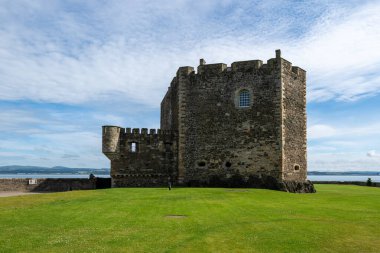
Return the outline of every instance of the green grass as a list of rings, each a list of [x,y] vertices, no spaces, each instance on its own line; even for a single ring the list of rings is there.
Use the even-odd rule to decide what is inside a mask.
[[[380,252],[380,188],[375,188],[355,186],[317,185],[317,194],[297,194],[257,189],[247,189],[176,188],[171,191],[161,188],[133,188],[81,191],[0,198],[0,252],[195,252],[368,252]],[[186,218],[170,218],[166,215],[186,215]]]

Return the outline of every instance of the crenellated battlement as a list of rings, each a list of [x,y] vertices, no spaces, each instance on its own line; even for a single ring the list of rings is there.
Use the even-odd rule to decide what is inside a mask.
[[[176,133],[175,131],[171,130],[154,129],[142,128],[124,128],[117,126],[103,126],[103,136],[106,135],[106,137],[116,137],[116,135],[127,135],[125,136],[132,135],[137,135],[148,136],[152,135],[157,136],[157,135],[161,136],[168,135],[175,135]]]
[[[136,135],[147,136],[168,136],[175,135],[175,131],[171,130],[154,129],[142,128],[122,128],[121,131],[121,133],[127,136],[131,135],[132,136]]]
[[[186,76],[187,75],[188,75],[193,72],[194,72],[194,68],[190,66],[186,66],[182,67],[178,67],[180,68],[177,70],[177,77],[178,77],[182,75]]]
[[[301,68],[296,66],[292,66],[291,69],[292,73],[297,77],[304,78],[306,78],[306,72],[305,70]]]
[[[174,77],[172,82],[170,86],[173,86],[180,76],[199,75],[217,75],[228,72],[234,74],[232,73],[245,72],[254,72],[260,70],[264,70],[260,73],[271,73],[267,71],[275,68],[278,64],[282,62],[288,67],[290,72],[300,76],[305,76],[305,71],[298,67],[292,65],[292,63],[281,57],[281,51],[276,49],[276,57],[274,58],[268,59],[265,65],[262,60],[254,60],[240,61],[234,62],[229,66],[224,63],[220,63],[206,64],[205,59],[200,59],[200,64],[197,68],[197,70],[195,73],[194,67],[188,66],[181,67],[178,69],[176,77]]]
[[[243,61],[235,62],[231,64],[231,69],[233,72],[246,71],[253,70],[257,70],[261,68],[263,64],[264,63],[260,60],[251,60],[249,61]]]
[[[141,128],[124,128],[116,126],[103,126],[103,132],[102,136],[103,142],[102,144],[103,146],[102,150],[104,154],[117,153],[128,143],[134,142],[143,145],[148,145],[157,144],[161,142],[164,143],[173,143],[176,139],[177,134],[176,131],[170,130],[155,129]]]
[[[217,63],[215,64],[199,65],[197,69],[198,70],[198,74],[210,73],[215,74],[221,73],[227,69],[227,65],[223,63]]]

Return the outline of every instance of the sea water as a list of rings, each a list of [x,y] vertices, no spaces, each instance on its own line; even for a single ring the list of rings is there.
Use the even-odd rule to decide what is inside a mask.
[[[0,178],[44,178],[89,178],[89,175],[83,174],[28,174],[21,173],[19,174],[0,174]],[[106,174],[102,175],[99,175],[95,174],[96,177],[106,178],[111,176]]]
[[[309,174],[308,179],[312,181],[340,181],[344,182],[349,181],[353,181],[366,182],[370,177],[372,182],[380,182],[380,176],[362,175],[310,175]],[[0,178],[89,178],[89,175],[83,174],[0,174]],[[109,175],[105,174],[101,175],[97,175],[95,174],[96,177],[100,177],[105,178],[110,177]]]
[[[370,177],[372,182],[380,182],[380,176],[364,175],[308,175],[307,178],[311,181],[338,181],[345,182],[349,181],[366,182]]]

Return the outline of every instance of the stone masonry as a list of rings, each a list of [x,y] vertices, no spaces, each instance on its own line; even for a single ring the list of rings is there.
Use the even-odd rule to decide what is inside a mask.
[[[282,58],[280,50],[276,50],[276,57],[268,60],[265,64],[260,60],[233,62],[229,68],[225,63],[206,64],[202,58],[196,72],[193,67],[180,67],[161,103],[161,129],[157,130],[123,128],[116,126],[103,126],[103,152],[111,161],[112,187],[147,186],[165,186],[170,179],[175,185],[194,186],[251,187],[267,188],[295,192],[315,192],[313,184],[307,180],[306,139],[306,72]]]

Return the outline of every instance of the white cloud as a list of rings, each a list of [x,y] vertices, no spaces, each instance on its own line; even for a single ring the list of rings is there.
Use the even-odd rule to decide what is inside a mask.
[[[380,86],[380,76],[374,73],[380,73],[380,26],[377,25],[380,23],[380,2],[373,2],[360,8],[352,9],[331,9],[329,14],[320,20],[319,24],[315,25],[302,39],[294,42],[296,45],[285,46],[289,59],[307,70],[310,78],[308,83],[309,91],[308,97],[310,101],[321,101],[333,99],[342,100],[355,100],[378,93]]]
[[[367,154],[368,157],[375,158],[380,158],[380,154],[379,154],[374,150],[370,150]]]
[[[376,122],[371,122],[364,125],[355,126],[351,125],[350,126],[344,125],[333,125],[335,126],[324,124],[315,124],[308,127],[308,137],[310,140],[326,138],[329,137],[329,142],[336,144],[353,144],[353,141],[341,140],[335,140],[330,137],[351,137],[374,136],[380,135],[380,123]]]
[[[19,99],[30,99],[40,101],[75,104],[112,99],[116,97],[150,106],[157,107],[177,68],[182,65],[196,65],[198,58],[205,57],[209,63],[223,61],[227,63],[254,58],[267,59],[273,57],[274,49],[282,47],[286,58],[307,70],[310,76],[309,87],[309,100],[323,100],[330,99],[351,100],[377,93],[380,87],[380,76],[371,74],[380,71],[380,28],[379,3],[372,3],[356,10],[348,9],[336,13],[331,11],[304,36],[297,39],[265,33],[271,26],[263,20],[262,25],[252,26],[258,31],[253,33],[249,30],[233,30],[246,20],[248,16],[244,8],[251,8],[248,4],[241,4],[241,8],[231,9],[234,14],[227,17],[228,22],[220,23],[205,17],[221,6],[215,1],[192,7],[198,11],[184,11],[188,3],[182,0],[174,3],[154,4],[150,13],[142,3],[127,3],[128,8],[123,8],[118,4],[104,9],[104,13],[96,13],[87,20],[83,20],[70,13],[57,10],[60,6],[56,4],[44,6],[36,4],[31,6],[31,13],[46,15],[56,21],[44,29],[14,20],[0,31],[0,71],[2,78],[0,85],[0,99],[12,100]],[[287,31],[291,27],[276,25],[272,27],[279,35],[283,31]],[[268,4],[258,6],[265,11],[270,12]],[[60,19],[54,19],[49,12],[56,13]],[[25,22],[31,17],[24,13],[25,17],[21,20]],[[99,20],[94,27],[89,22],[94,22],[93,18]],[[176,19],[176,24],[182,29],[176,29],[172,22]],[[221,5],[231,4],[228,0]],[[52,37],[53,28],[57,30]],[[103,29],[107,37],[102,36]],[[123,34],[120,27],[125,29]]]
[[[22,139],[14,139],[10,141],[5,141],[4,146],[0,151],[1,160],[0,165],[7,165],[11,164],[24,165],[54,166],[61,165],[72,167],[93,167],[98,168],[105,167],[109,167],[109,160],[101,154],[101,135],[96,133],[88,132],[76,132],[74,133],[46,133],[33,135],[34,142],[30,143],[30,141]]]
[[[336,148],[332,146],[319,145],[315,145],[313,146],[309,146],[307,150],[308,150],[308,152],[312,151],[313,152],[327,152],[325,151],[329,152],[337,150],[336,149]]]
[[[63,154],[61,158],[68,159],[72,159],[76,160],[76,159],[80,158],[80,156],[76,154]]]
[[[365,123],[362,125],[346,125],[343,119],[340,124],[328,125],[319,124],[310,126],[308,135],[309,139],[308,146],[308,170],[333,171],[366,170],[371,170],[380,171],[380,156],[375,150],[365,151],[371,148],[380,148],[378,140],[380,139],[380,124],[376,122]]]
[[[158,120],[145,116],[152,108],[156,109],[178,67],[185,65],[197,66],[199,58],[205,58],[208,63],[256,59],[266,60],[274,56],[274,49],[281,48],[285,58],[308,71],[308,101],[323,101],[331,99],[350,101],[377,94],[380,89],[380,50],[380,2],[374,2],[356,7],[314,2],[299,4],[274,1],[253,4],[249,1],[199,1],[173,1],[151,2],[140,1],[126,2],[114,1],[81,3],[82,11],[68,8],[63,1],[19,1],[1,2],[0,15],[0,100],[29,100],[96,107],[91,111],[61,111],[9,109],[0,112],[0,128],[5,138],[1,140],[1,155],[9,157],[8,163],[77,166],[81,163],[98,167],[108,166],[108,160],[101,155],[100,125],[107,124],[136,127],[158,127]],[[309,145],[311,166],[358,168],[362,165],[367,168],[380,167],[374,158],[378,153],[352,151],[353,157],[346,160],[351,154],[347,150],[342,153],[342,147],[351,150],[360,145],[365,151],[378,146],[365,145],[361,137],[373,140],[380,136],[380,122],[368,122],[360,126],[350,126],[321,121],[308,127],[308,139],[318,144]],[[287,4],[292,6],[286,11],[275,9]],[[301,13],[310,18],[301,21],[296,17]],[[68,156],[78,154],[82,159],[68,159]],[[8,139],[7,133],[19,136],[12,140]],[[227,14],[218,16],[224,10]]]
[[[308,155],[308,171],[348,171],[352,170],[361,171],[380,171],[380,159],[372,159],[366,156],[366,154],[361,152],[349,152],[333,153],[329,152],[327,153],[312,153]]]
[[[328,125],[318,124],[316,125],[310,126],[308,129],[308,138],[311,139],[315,139],[329,137],[334,136],[337,132],[334,128]]]

